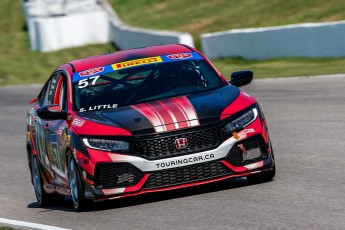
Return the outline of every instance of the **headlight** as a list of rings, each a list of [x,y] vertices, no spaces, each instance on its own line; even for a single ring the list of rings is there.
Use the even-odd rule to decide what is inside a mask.
[[[229,134],[232,134],[232,132],[238,131],[244,128],[251,123],[257,118],[258,114],[257,108],[253,108],[238,118],[230,122],[225,126],[224,131],[225,132]]]
[[[129,149],[129,143],[127,142],[115,140],[100,139],[94,138],[84,138],[83,141],[86,146],[90,148],[101,150],[110,151],[128,151]]]

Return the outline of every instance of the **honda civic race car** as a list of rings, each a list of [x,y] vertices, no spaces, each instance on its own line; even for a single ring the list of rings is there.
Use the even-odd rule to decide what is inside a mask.
[[[231,76],[231,80],[227,81],[205,56],[193,48],[183,45],[163,45],[123,51],[77,60],[62,65],[55,70],[36,98],[30,102],[34,104],[27,116],[27,133],[26,144],[28,161],[37,202],[43,207],[54,201],[64,200],[64,196],[71,196],[74,208],[78,211],[82,210],[88,200],[99,201],[204,184],[236,177],[246,177],[249,182],[271,181],[275,175],[275,161],[264,114],[256,100],[238,88],[251,82],[253,78],[253,72],[249,71],[234,72]]]

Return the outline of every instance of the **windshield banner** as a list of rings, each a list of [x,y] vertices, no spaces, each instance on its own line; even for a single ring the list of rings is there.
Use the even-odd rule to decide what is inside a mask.
[[[88,78],[120,70],[139,66],[152,64],[157,63],[163,63],[180,61],[189,60],[199,60],[204,59],[196,52],[192,52],[188,53],[181,53],[173,54],[158,56],[144,58],[126,61],[125,62],[115,63],[110,65],[89,69],[81,72],[77,72],[73,74],[73,82],[79,81],[83,79],[88,79]]]

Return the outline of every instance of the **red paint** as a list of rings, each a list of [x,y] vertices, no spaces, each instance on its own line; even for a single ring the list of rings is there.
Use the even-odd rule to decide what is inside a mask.
[[[134,186],[126,187],[124,192],[126,193],[133,192],[140,190],[143,186],[144,184],[147,180],[149,176],[149,174],[145,174],[141,180],[135,185]]]
[[[127,130],[120,128],[104,125],[84,119],[85,123],[80,127],[72,125],[76,133],[80,135],[85,135],[89,134],[96,135],[113,135],[115,134],[121,136],[131,136],[132,134]],[[78,118],[84,120],[75,114],[73,119],[74,119]]]
[[[29,100],[29,104],[33,104],[33,103],[37,102],[37,100],[39,99],[36,98],[32,99],[30,102]]]
[[[106,200],[114,198],[122,198],[126,197],[135,196],[147,193],[158,192],[166,191],[184,188],[200,185],[207,184],[211,183],[228,179],[233,178],[237,178],[252,174],[252,172],[246,172],[248,173],[244,173],[233,175],[224,176],[219,178],[208,180],[190,183],[185,184],[181,185],[172,186],[168,187],[160,188],[148,190],[143,190],[133,193],[116,196],[105,198],[96,199],[96,201]]]
[[[246,108],[247,108],[257,102],[256,101],[253,97],[251,97],[247,96],[247,95],[242,92],[241,92],[237,99],[222,112],[221,115],[220,119],[222,120]]]
[[[54,97],[54,104],[60,104],[60,96],[59,98],[61,87],[62,87],[62,83],[63,79],[61,75],[60,74],[57,86]]]
[[[90,69],[108,65],[129,60],[131,60],[127,57],[133,56],[142,57],[142,58],[149,57],[165,55],[168,55],[172,53],[182,53],[193,52],[195,49],[190,49],[184,46],[180,45],[170,44],[172,45],[151,46],[151,47],[135,49],[123,51],[97,56],[89,57],[85,59],[81,59],[70,62],[72,63],[75,69],[75,72],[80,72],[86,69]]]
[[[232,170],[233,171],[237,173],[239,173],[244,172],[249,170],[247,168],[243,166],[237,167],[232,165],[228,162],[225,160],[220,161],[226,166]]]

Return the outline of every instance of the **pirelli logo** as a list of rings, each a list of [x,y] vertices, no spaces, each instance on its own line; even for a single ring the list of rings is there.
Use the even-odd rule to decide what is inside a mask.
[[[132,67],[137,66],[154,63],[158,63],[163,62],[162,58],[159,56],[155,56],[157,57],[152,57],[139,59],[127,61],[126,62],[116,63],[112,65],[112,68],[115,70],[117,70]]]

